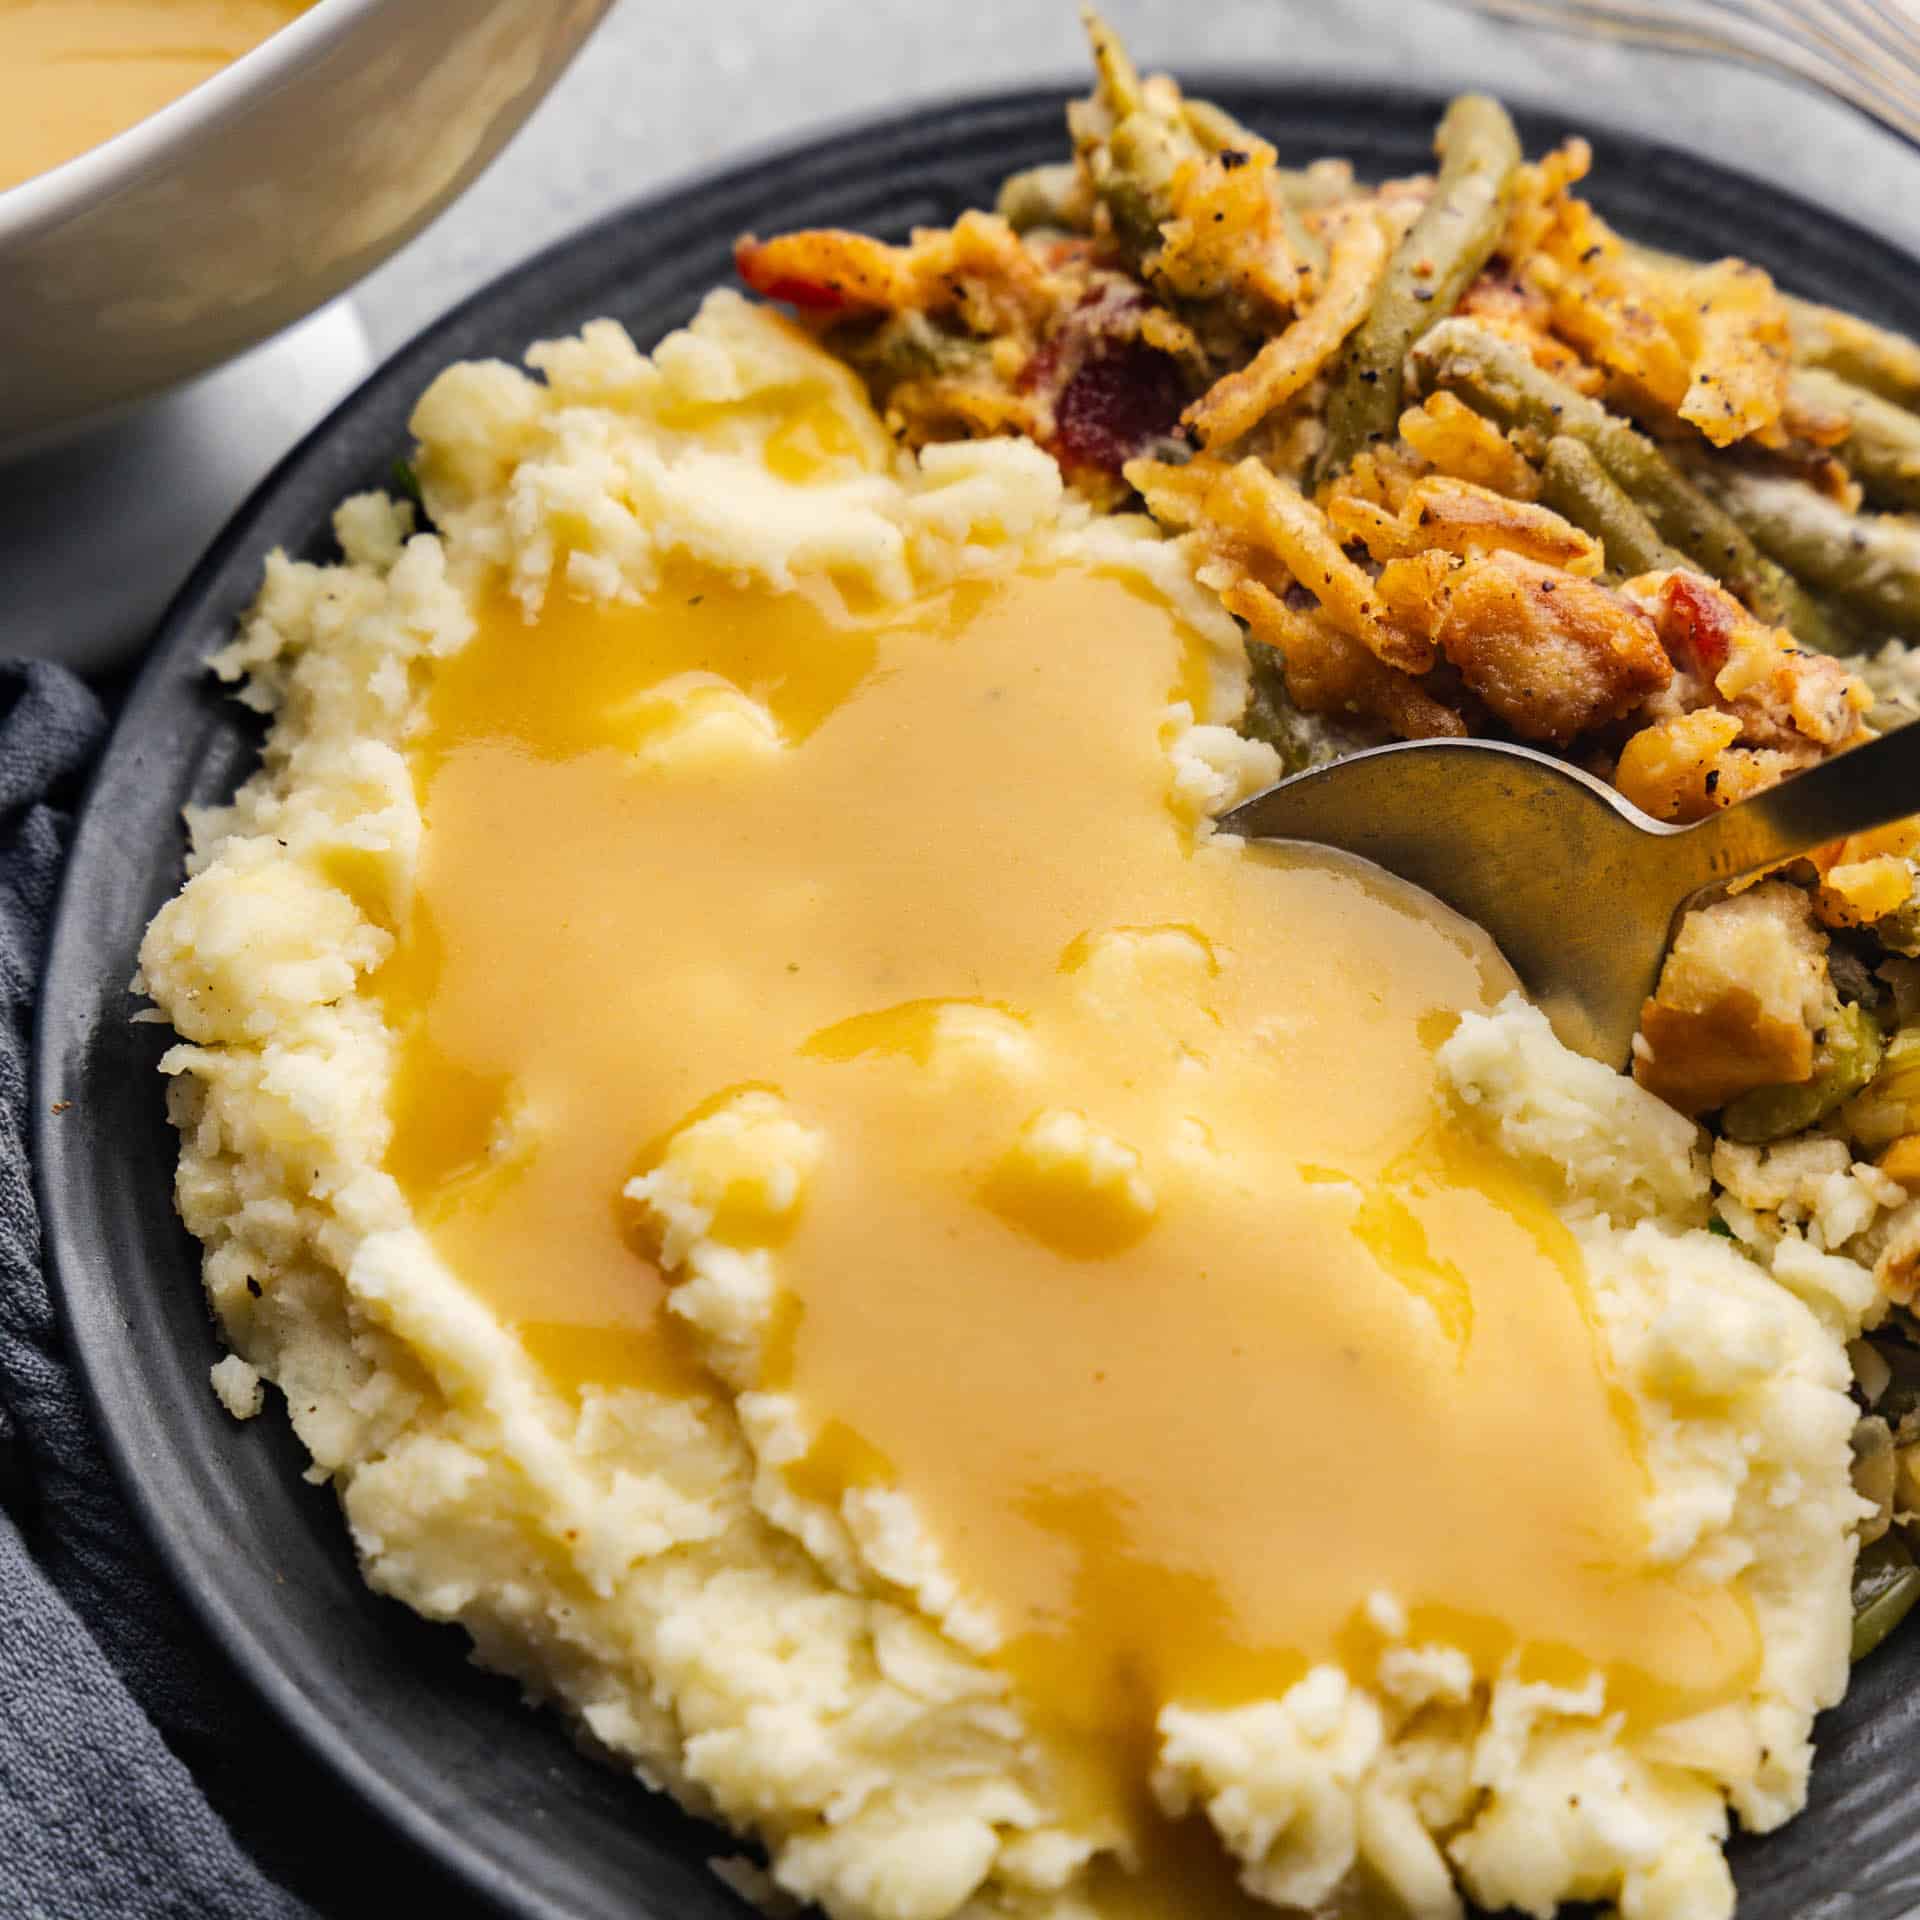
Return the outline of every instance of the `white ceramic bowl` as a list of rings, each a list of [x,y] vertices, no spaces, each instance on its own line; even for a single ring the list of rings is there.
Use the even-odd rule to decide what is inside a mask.
[[[211,80],[105,144],[0,195],[0,454],[45,442],[215,365],[288,326],[363,276],[448,204],[516,132],[605,11],[610,0],[319,0],[307,13]]]

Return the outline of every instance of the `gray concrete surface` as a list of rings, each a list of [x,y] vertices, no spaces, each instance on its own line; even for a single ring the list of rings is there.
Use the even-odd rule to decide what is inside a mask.
[[[377,352],[388,352],[453,301],[551,239],[637,195],[761,145],[828,122],[953,93],[1080,74],[1085,58],[1073,0],[618,0],[598,35],[503,158],[447,216],[369,279],[358,298]],[[1630,127],[1766,173],[1920,251],[1920,156],[1844,109],[1787,85],[1725,64],[1604,47],[1486,21],[1425,0],[1111,0],[1106,11],[1143,61],[1480,86]]]

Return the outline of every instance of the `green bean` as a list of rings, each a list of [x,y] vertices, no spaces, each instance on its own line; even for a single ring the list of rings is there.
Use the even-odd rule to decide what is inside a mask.
[[[1882,629],[1904,638],[1920,637],[1920,522],[1891,516],[1854,514],[1797,480],[1731,469],[1714,474],[1709,482],[1719,499],[1762,549],[1813,586]]]
[[[1131,115],[1113,130],[1091,168],[1098,197],[1109,209],[1114,235],[1134,273],[1154,280],[1164,296],[1203,303],[1219,291],[1207,269],[1173,272],[1162,257],[1149,273],[1148,264],[1162,247],[1164,225],[1175,217],[1174,187],[1180,170],[1199,151],[1183,124],[1148,109]],[[1293,258],[1317,273],[1325,272],[1328,257],[1324,245],[1306,226],[1299,212],[1275,195],[1273,204]]]
[[[1317,278],[1324,281],[1329,261],[1328,248],[1318,235],[1307,227],[1300,208],[1282,193],[1270,188],[1270,196],[1294,258],[1305,263]]]
[[[1353,198],[1357,191],[1351,166],[1344,162],[1323,160],[1303,169],[1276,167],[1269,177],[1272,190],[1289,205],[1302,211],[1323,209]]]
[[[883,392],[901,382],[924,378],[962,378],[979,373],[988,350],[978,339],[948,332],[920,312],[910,310],[888,316],[876,329],[844,347],[847,359]]]
[[[1174,217],[1174,183],[1183,164],[1231,151],[1245,155],[1262,142],[1224,110],[1204,100],[1180,100],[1176,106],[1152,99],[1114,32],[1096,13],[1086,18],[1097,71],[1095,104],[1106,111],[1108,125],[1089,153],[1089,169],[1098,198],[1107,206],[1120,247],[1137,274],[1161,245],[1163,225]],[[1318,275],[1327,269],[1326,249],[1287,194],[1275,189],[1271,197],[1292,256]],[[1204,288],[1175,284],[1166,289],[1178,297],[1201,298]],[[1025,212],[1029,196],[1023,191],[1018,206]],[[1003,197],[1002,211],[1018,225]]]
[[[1321,160],[1302,170],[1275,166],[1267,176],[1268,191],[1280,212],[1287,235],[1297,254],[1308,261],[1317,275],[1326,272],[1328,250],[1323,240],[1306,226],[1304,216],[1309,212],[1331,207],[1353,198],[1357,192],[1351,166],[1341,161]]]
[[[1228,154],[1245,158],[1264,143],[1225,110],[1206,100],[1151,95],[1117,35],[1099,14],[1088,8],[1084,16],[1097,74],[1093,101],[1069,108],[1069,121],[1097,198],[1107,207],[1115,236],[1131,269],[1138,275],[1161,246],[1163,226],[1174,217],[1174,186],[1181,168],[1194,160]],[[1060,183],[1052,169],[1033,169],[1005,183],[999,209],[1017,229],[1042,224],[1083,226],[1074,216],[1077,181]],[[1304,223],[1303,206],[1280,183],[1280,169],[1269,169],[1269,194],[1292,257],[1320,276],[1327,268],[1326,244]],[[1210,288],[1176,283],[1164,289],[1176,297],[1201,300]],[[1041,217],[1051,206],[1054,218]]]
[[[1886,1537],[1892,1525],[1900,1471],[1890,1422],[1879,1413],[1870,1413],[1856,1420],[1850,1439],[1850,1478],[1855,1496],[1872,1511],[1860,1519],[1859,1543],[1863,1549]]]
[[[1804,366],[1823,369],[1895,405],[1920,409],[1920,343],[1847,313],[1789,296],[1787,301],[1796,361]]]
[[[1095,98],[1108,112],[1116,123],[1146,106],[1145,93],[1137,69],[1118,37],[1100,14],[1089,7],[1083,11],[1083,24],[1088,36],[1096,77]]]
[[[1017,232],[1025,233],[1037,228],[1083,229],[1085,223],[1077,204],[1080,175],[1071,161],[1037,166],[1011,174],[1001,183],[996,202],[997,211]]]
[[[1494,251],[1503,230],[1521,151],[1513,124],[1501,104],[1483,95],[1464,95],[1448,106],[1435,142],[1441,164],[1432,196],[1393,254],[1369,314],[1349,340],[1338,365],[1327,411],[1328,438],[1319,463],[1322,476],[1341,470],[1369,443],[1390,436],[1403,406],[1403,366],[1408,350],[1437,322],[1449,314]]]
[[[1920,1597],[1920,1571],[1906,1545],[1893,1533],[1860,1550],[1852,1588],[1854,1615],[1851,1656],[1856,1662],[1868,1656],[1900,1623]]]
[[[1662,538],[1743,595],[1767,590],[1765,563],[1736,525],[1686,480],[1645,435],[1595,401],[1542,370],[1525,351],[1467,320],[1451,320],[1434,329],[1413,351],[1412,360],[1424,386],[1449,389],[1514,435],[1527,452],[1540,459],[1554,436],[1568,436],[1585,445],[1620,488],[1645,511]]]
[[[1620,578],[1692,565],[1688,558],[1662,541],[1654,524],[1608,473],[1586,443],[1563,433],[1550,441],[1542,468],[1542,499],[1545,504],[1602,542],[1609,571]]]
[[[1869,1154],[1878,1154],[1902,1136],[1920,1130],[1920,1025],[1908,1025],[1894,1032],[1874,1079],[1841,1113],[1838,1121],[1849,1139]]]
[[[1909,510],[1920,508],[1920,417],[1824,369],[1806,368],[1794,375],[1794,396],[1808,407],[1840,413],[1849,421],[1849,436],[1835,451],[1871,501],[1880,506]]]
[[[1100,79],[1098,96],[1119,123],[1143,112],[1158,123],[1156,143],[1167,154],[1184,145],[1212,157],[1225,152],[1248,153],[1263,142],[1237,119],[1213,102],[1190,97],[1179,102],[1179,129],[1188,138],[1180,141],[1165,115],[1156,115],[1129,59],[1110,28],[1096,16],[1089,22]],[[1294,173],[1275,167],[1268,174],[1271,197],[1294,258],[1305,261],[1316,274],[1326,271],[1326,246],[1306,226],[1301,214],[1310,207],[1327,204],[1345,193],[1313,193],[1315,175],[1310,171]],[[1142,129],[1129,128],[1127,140],[1142,139]],[[1351,170],[1345,180],[1345,192],[1351,192]]]
[[[1514,435],[1538,459],[1556,434],[1583,442],[1614,481],[1647,516],[1663,541],[1726,585],[1764,619],[1789,627],[1804,644],[1821,651],[1843,650],[1848,643],[1843,627],[1780,567],[1761,553],[1735,518],[1690,482],[1645,435],[1601,405],[1540,369],[1526,352],[1467,320],[1443,321],[1412,349],[1411,361],[1424,386],[1448,388]]]
[[[1249,636],[1244,643],[1249,666],[1248,699],[1237,729],[1246,736],[1272,746],[1279,755],[1283,772],[1291,775],[1331,761],[1364,746],[1376,744],[1376,739],[1324,716],[1305,714],[1293,705],[1287,690],[1284,664],[1276,649]]]
[[[1174,217],[1173,183],[1180,166],[1192,157],[1192,144],[1184,128],[1145,109],[1125,117],[1107,139],[1103,165],[1098,158],[1092,170],[1097,193],[1109,211],[1115,235],[1131,268],[1138,274],[1162,244],[1161,226]]]
[[[994,211],[1019,235],[1039,227],[1074,227],[1069,207],[1080,172],[1068,158],[1044,167],[1027,167],[1001,181]]]
[[[1115,236],[1130,267],[1137,272],[1147,256],[1160,245],[1160,226],[1172,216],[1171,187],[1176,168],[1199,150],[1185,123],[1153,109],[1135,66],[1116,34],[1100,15],[1088,7],[1083,16],[1097,77],[1090,110],[1070,109],[1069,120],[1079,144],[1084,144],[1094,190],[1109,212]]]
[[[1258,143],[1258,137],[1230,114],[1212,102],[1189,97],[1181,102],[1181,112],[1186,125],[1204,150],[1213,155],[1226,150],[1248,151]]]

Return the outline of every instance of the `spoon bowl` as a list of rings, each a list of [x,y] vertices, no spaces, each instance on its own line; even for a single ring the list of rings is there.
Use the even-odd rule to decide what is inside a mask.
[[[1368,750],[1280,782],[1220,817],[1221,829],[1247,838],[1317,842],[1363,858],[1420,887],[1486,930],[1565,1044],[1616,1069],[1626,1066],[1642,1013],[1682,914],[1742,879],[1834,839],[1920,811],[1920,737],[1894,732],[1847,752],[1692,825],[1655,821],[1599,779],[1538,750],[1481,740],[1421,740]]]

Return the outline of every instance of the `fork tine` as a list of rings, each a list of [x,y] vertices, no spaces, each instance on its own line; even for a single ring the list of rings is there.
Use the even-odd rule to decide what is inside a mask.
[[[1920,28],[1904,8],[1885,0],[1679,0],[1656,6],[1645,0],[1458,0],[1483,14],[1537,27],[1686,52],[1732,58],[1820,88],[1869,115],[1912,144],[1920,145]]]

